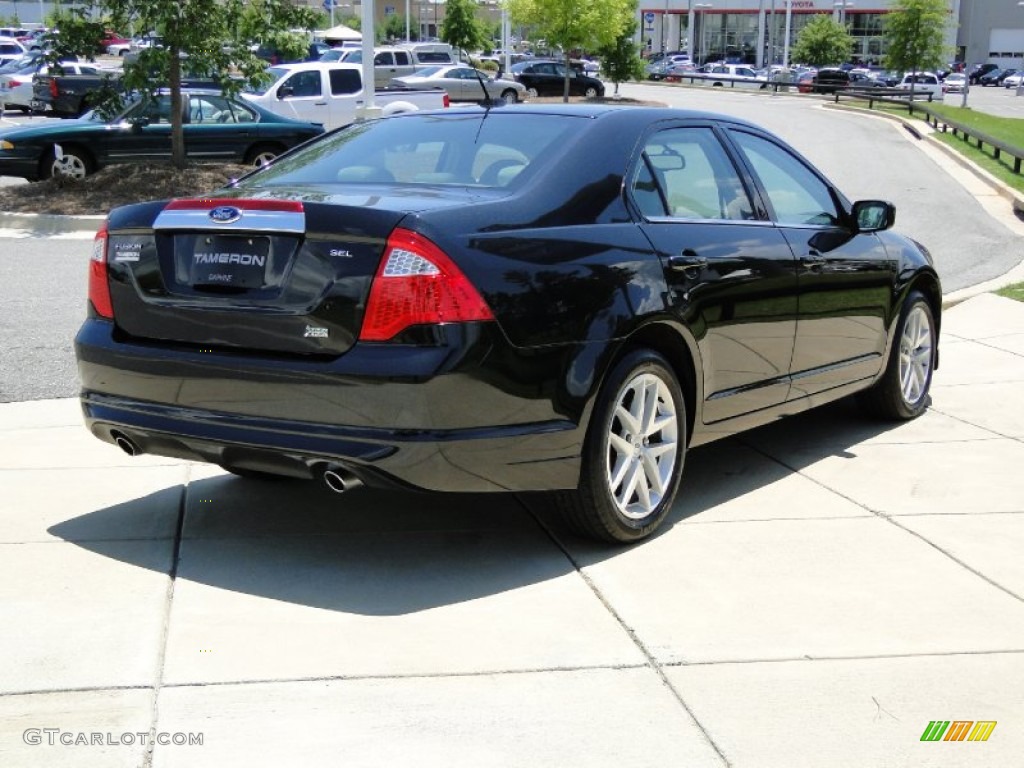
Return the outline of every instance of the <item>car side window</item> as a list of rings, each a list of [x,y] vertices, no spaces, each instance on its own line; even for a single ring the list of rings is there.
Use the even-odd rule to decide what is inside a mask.
[[[290,77],[282,84],[282,88],[288,87],[292,88],[292,97],[315,97],[321,95],[321,76],[319,71],[305,71],[296,73]]]
[[[341,69],[333,69],[329,73],[331,92],[334,95],[350,94],[358,92],[361,88],[361,79],[360,74],[357,70]]]
[[[399,66],[406,66],[410,64],[409,54],[403,51],[399,51],[394,53],[395,63]]]
[[[634,199],[645,215],[669,216],[679,219],[750,220],[755,218],[753,205],[733,163],[713,130],[708,127],[671,128],[654,134],[648,139],[632,183]]]
[[[392,66],[394,63],[392,54],[389,52],[380,52],[375,56],[374,63],[377,66]]]
[[[733,131],[732,136],[760,179],[774,211],[777,221],[782,224],[832,226],[840,223],[840,214],[828,186],[800,160],[777,144],[761,137],[741,131]]]

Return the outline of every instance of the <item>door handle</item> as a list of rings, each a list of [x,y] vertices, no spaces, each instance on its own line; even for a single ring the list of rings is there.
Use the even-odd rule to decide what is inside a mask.
[[[809,270],[819,270],[826,265],[826,258],[819,252],[817,250],[811,249],[808,253],[800,258],[800,262],[803,267]]]
[[[683,272],[687,277],[694,278],[698,276],[701,271],[707,267],[708,261],[706,257],[699,256],[696,252],[691,249],[686,249],[680,254],[669,257],[668,261],[668,265],[671,270]]]

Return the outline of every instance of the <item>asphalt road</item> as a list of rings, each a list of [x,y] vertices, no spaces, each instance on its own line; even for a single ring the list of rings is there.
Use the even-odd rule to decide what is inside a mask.
[[[1002,275],[1021,260],[1020,237],[987,213],[978,201],[888,122],[820,108],[820,101],[721,89],[681,89],[628,84],[621,89],[626,96],[665,101],[675,106],[726,113],[757,122],[784,137],[826,172],[851,199],[880,197],[892,200],[898,207],[897,229],[922,241],[932,252],[947,292]],[[85,311],[86,265],[91,244],[88,239],[24,239],[0,237],[0,402],[74,396],[78,388],[71,342]],[[977,108],[984,100],[1018,106],[1012,94],[1001,89],[975,90],[970,98]],[[3,124],[27,119],[6,113]],[[0,177],[0,184],[24,183]]]

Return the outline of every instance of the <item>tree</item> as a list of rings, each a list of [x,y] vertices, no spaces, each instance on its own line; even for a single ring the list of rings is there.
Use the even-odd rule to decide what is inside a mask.
[[[633,0],[507,0],[507,7],[514,23],[533,26],[550,47],[559,46],[564,53],[566,74],[563,97],[568,102],[570,69],[569,64],[570,51],[581,49],[591,50],[615,43],[629,23],[634,20]]]
[[[440,30],[439,35],[442,40],[457,49],[472,50],[483,47],[487,41],[487,37],[482,25],[476,18],[476,4],[471,0],[447,0],[445,14]]]
[[[121,91],[149,95],[164,87],[170,90],[172,163],[182,169],[186,161],[182,120],[182,75],[207,78],[231,95],[246,85],[266,81],[266,62],[256,57],[249,44],[262,43],[292,58],[305,58],[308,40],[290,29],[315,29],[320,12],[294,5],[287,0],[119,0],[98,0],[95,6],[114,28],[152,32],[161,38],[162,46],[142,49],[136,60],[125,63]],[[68,56],[91,57],[98,38],[88,11],[77,9],[68,13],[60,13],[57,25],[61,33],[54,37],[55,47],[46,57],[51,63]],[[105,107],[111,109],[109,96]],[[97,24],[102,35],[103,24]],[[90,38],[92,48],[85,45]]]
[[[944,43],[945,31],[949,22],[949,10],[947,0],[895,0],[889,13],[884,18],[884,36],[886,45],[885,66],[891,69],[912,72],[941,68],[948,53]]]
[[[596,52],[602,63],[603,73],[615,84],[615,94],[618,98],[619,84],[629,79],[642,79],[644,75],[644,69],[634,37],[637,24],[635,18],[636,4],[635,0],[632,4],[633,15],[621,32],[619,37],[611,44],[599,47]]]
[[[792,60],[816,67],[842,63],[850,56],[854,42],[845,26],[835,21],[827,13],[816,16],[804,26],[799,35],[792,52]]]

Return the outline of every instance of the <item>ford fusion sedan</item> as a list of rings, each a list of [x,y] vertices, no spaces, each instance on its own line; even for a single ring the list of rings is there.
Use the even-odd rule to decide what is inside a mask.
[[[464,492],[548,491],[572,525],[587,536],[614,542],[637,541],[658,529],[673,506],[689,449],[854,393],[874,415],[909,420],[924,412],[937,355],[941,301],[940,282],[925,247],[892,231],[895,207],[879,199],[852,202],[791,147],[751,123],[705,113],[661,109],[558,105],[407,113],[334,131],[205,198],[141,203],[113,210],[94,240],[87,317],[75,340],[86,424],[95,436],[133,453],[211,462],[240,475],[318,479],[337,492],[368,485]]]
[[[0,175],[37,180],[59,175],[81,178],[105,166],[118,163],[169,162],[171,157],[171,105],[169,92],[133,104],[112,120],[104,121],[94,111],[76,120],[47,122],[41,125],[0,130]],[[258,166],[324,131],[322,126],[290,119],[214,91],[185,90],[182,97],[183,125],[186,155],[190,161],[234,162]]]

